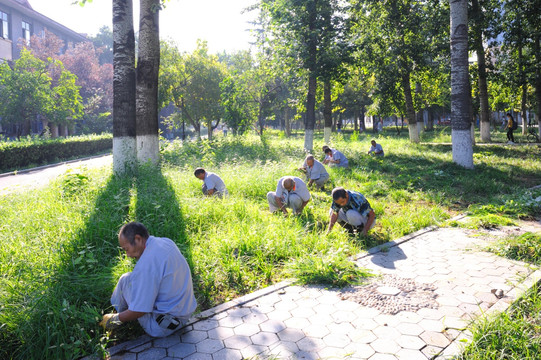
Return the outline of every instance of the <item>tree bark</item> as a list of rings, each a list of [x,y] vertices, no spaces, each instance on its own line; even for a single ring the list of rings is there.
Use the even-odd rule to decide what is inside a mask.
[[[422,97],[422,85],[418,82],[416,82],[415,91],[417,102],[419,106],[418,111],[416,111],[416,116],[417,130],[420,137],[420,135],[424,126],[424,107],[419,105],[423,104]]]
[[[539,33],[535,37],[535,42],[534,46],[535,50],[535,58],[537,66],[535,68],[535,95],[537,99],[537,113],[535,114],[537,117],[537,130],[540,139],[541,137],[541,70],[540,66],[541,62],[541,48],[540,43],[541,41]]]
[[[417,128],[416,117],[412,96],[410,80],[410,74],[407,69],[403,69],[404,73],[402,76],[402,83],[405,99],[407,117],[408,121],[409,137],[411,142],[416,143],[420,143],[419,133]]]
[[[427,131],[433,131],[434,129],[434,109],[433,111],[432,107],[428,107],[427,126]]]
[[[160,0],[140,0],[140,17],[138,50],[137,69],[136,104],[137,158],[140,163],[144,163],[149,162],[153,164],[157,164],[159,160],[158,93],[158,79],[160,60],[159,25],[159,14]]]
[[[477,53],[478,71],[479,101],[480,99],[480,134],[482,142],[491,142],[490,125],[490,114],[488,96],[485,50],[483,45],[481,24],[483,18],[483,14],[478,0],[472,0],[472,8],[473,16],[480,22],[474,28],[474,47]]]
[[[521,101],[521,108],[522,130],[522,135],[527,135],[527,128],[526,124],[527,116],[527,85],[523,59],[523,49],[522,44],[519,40],[518,53],[518,61],[520,69],[519,68],[520,75],[522,92]]]
[[[120,174],[133,171],[136,163],[136,127],[135,104],[135,40],[133,26],[133,17],[132,0],[113,0],[113,65],[114,69],[113,88],[113,169],[115,173]],[[54,133],[52,126],[50,131]]]
[[[332,114],[331,91],[331,83],[330,79],[324,79],[324,107],[323,111],[324,121],[324,141],[326,144],[330,143],[331,132],[332,124]]]
[[[473,149],[470,131],[471,123],[471,101],[468,70],[468,4],[467,0],[450,0],[450,29],[451,51],[451,114],[452,136],[452,149],[453,161],[459,165],[469,169],[473,168]]]
[[[315,122],[315,96],[317,88],[317,80],[315,74],[311,73],[309,77],[309,81],[307,99],[306,115],[305,124],[305,135],[304,150],[311,152],[313,149],[313,141]]]

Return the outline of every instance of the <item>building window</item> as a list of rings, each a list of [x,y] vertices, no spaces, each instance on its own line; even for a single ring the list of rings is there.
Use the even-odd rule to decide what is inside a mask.
[[[31,24],[24,21],[22,21],[22,36],[25,40],[27,45],[29,45],[30,41],[31,33]]]
[[[7,39],[9,39],[9,27],[8,14],[4,13],[5,12],[0,11],[0,37]]]

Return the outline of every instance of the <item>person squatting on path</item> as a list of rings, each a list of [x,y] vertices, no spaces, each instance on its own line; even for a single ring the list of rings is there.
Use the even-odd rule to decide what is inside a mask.
[[[331,166],[335,166],[347,168],[348,166],[348,159],[339,151],[335,149],[332,149],[326,145],[324,145],[323,150],[325,154],[325,158],[323,162],[323,164]]]
[[[302,167],[298,169],[306,174],[306,178],[308,182],[308,187],[312,186],[315,182],[317,188],[324,190],[324,185],[330,178],[328,173],[322,163],[315,159],[313,155],[308,155],[305,159],[304,163]]]
[[[304,181],[298,177],[286,176],[278,180],[276,191],[268,192],[267,197],[270,211],[273,213],[278,210],[281,210],[285,215],[289,215],[286,207],[291,207],[293,214],[300,214],[306,205],[310,200],[311,196]]]
[[[370,154],[374,154],[376,156],[382,157],[384,156],[384,152],[382,147],[379,143],[378,145],[375,140],[372,140],[371,143],[372,146],[370,148],[368,152],[369,156]]]
[[[197,168],[194,172],[195,177],[203,181],[202,187],[202,191],[204,195],[211,196],[216,196],[221,198],[228,195],[228,192],[225,185],[224,181],[216,174],[211,172],[207,172],[202,168]]]
[[[332,190],[333,201],[329,212],[330,218],[327,234],[331,231],[336,221],[353,235],[356,232],[364,235],[375,226],[375,214],[368,201],[361,193],[354,191],[346,190],[342,187],[338,187]]]
[[[137,262],[132,271],[121,275],[110,300],[117,312],[104,315],[100,325],[106,329],[111,330],[126,322],[137,320],[149,336],[162,337],[167,336],[183,326],[195,310],[197,305],[194,295],[192,279],[190,269],[186,260],[174,242],[170,239],[151,236],[143,224],[133,222],[123,225],[118,234],[119,244],[128,257],[136,258]]]

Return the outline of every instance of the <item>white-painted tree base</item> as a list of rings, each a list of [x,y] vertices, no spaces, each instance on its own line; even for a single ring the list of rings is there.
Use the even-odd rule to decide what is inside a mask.
[[[136,155],[136,137],[113,137],[113,170],[115,174],[123,174],[129,172],[133,170],[135,166],[137,158]]]
[[[480,137],[482,142],[490,142],[491,140],[490,127],[490,123],[481,122],[480,125]]]
[[[418,130],[417,124],[408,124],[409,136],[411,142],[418,143],[420,142],[420,138]]]
[[[158,134],[154,135],[143,135],[137,136],[137,160],[139,164],[144,164],[150,162],[153,164],[157,164],[159,160],[159,139]]]
[[[310,152],[314,151],[313,150],[313,146],[314,130],[305,130],[305,135],[304,140],[305,138],[304,147],[305,151]]]
[[[473,150],[470,130],[452,130],[452,152],[453,162],[468,169],[473,169],[474,165],[473,162]]]
[[[330,140],[332,129],[331,127],[324,127],[324,140],[325,144],[329,144],[330,142]]]

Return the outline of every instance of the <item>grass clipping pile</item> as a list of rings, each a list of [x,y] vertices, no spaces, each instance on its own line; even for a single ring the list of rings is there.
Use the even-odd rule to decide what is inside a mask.
[[[343,300],[348,300],[356,302],[364,306],[374,308],[386,314],[394,315],[402,311],[408,311],[415,312],[423,308],[437,309],[439,305],[435,300],[438,296],[435,292],[436,288],[433,284],[422,284],[418,283],[413,280],[392,275],[386,274],[385,276],[374,278],[369,284],[347,288],[343,289],[340,298]]]

